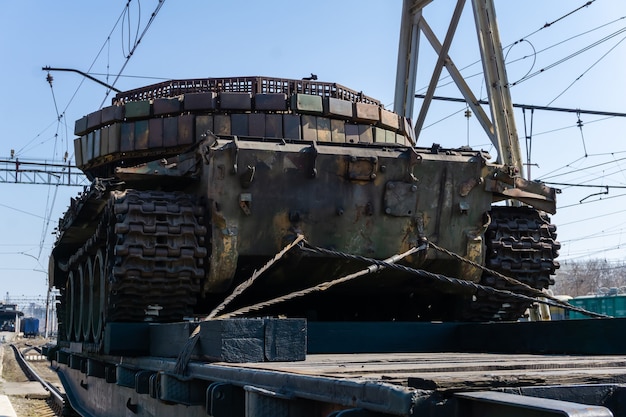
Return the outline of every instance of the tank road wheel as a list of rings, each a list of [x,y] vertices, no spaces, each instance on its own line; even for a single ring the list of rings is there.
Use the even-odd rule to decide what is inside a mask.
[[[85,277],[84,268],[82,263],[80,263],[76,271],[77,278],[76,283],[74,308],[74,341],[82,341],[82,325],[83,319],[84,299],[83,295],[85,291]]]
[[[74,313],[76,298],[76,288],[75,275],[74,271],[70,271],[66,282],[65,297],[65,322],[64,326],[65,330],[65,337],[67,341],[73,341],[74,327],[73,329],[74,321]]]
[[[92,287],[91,320],[92,332],[94,339],[94,341],[97,345],[101,340],[102,334],[104,327],[104,314],[106,298],[106,287],[105,264],[103,249],[99,248],[94,258],[92,273],[93,280]]]
[[[92,257],[90,255],[87,259],[83,267],[83,277],[84,275],[81,297],[82,333],[84,342],[90,342],[92,331],[92,319],[93,293],[92,289],[94,288],[93,265]]]

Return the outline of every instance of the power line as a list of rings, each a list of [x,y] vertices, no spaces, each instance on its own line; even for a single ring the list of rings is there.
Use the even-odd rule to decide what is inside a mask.
[[[590,0],[581,6],[563,15],[549,23],[547,23],[538,29],[520,38],[516,41],[503,47],[502,49],[510,49],[517,44],[523,42],[528,42],[527,38],[528,38],[543,30],[551,27],[556,23],[591,5],[596,0]],[[539,53],[543,52],[548,49],[552,48],[566,41],[574,39],[575,37],[571,38],[548,47],[533,54],[534,57]],[[477,64],[481,63],[481,60],[477,60],[469,64],[459,70],[461,72]],[[613,23],[618,20],[610,22],[576,36],[576,37],[593,31]],[[468,79],[481,75],[482,71],[465,77],[463,78]],[[453,83],[455,81],[451,81],[447,83],[437,85],[437,89]],[[506,64],[511,64],[524,59],[528,57],[526,56],[512,61]],[[444,80],[451,77],[448,75],[440,80]],[[427,87],[423,87],[419,90],[423,91]]]
[[[626,37],[624,37],[598,59],[590,66],[579,76],[560,93],[552,100],[547,104],[549,105],[556,101],[560,97],[567,91],[578,81],[585,75],[602,60],[626,39]]]
[[[546,183],[546,179],[562,176],[566,175],[580,172],[581,170],[585,170],[593,168],[601,167],[606,166],[606,163],[602,162],[604,163],[600,163],[586,167],[582,168],[572,168],[575,170],[564,173],[552,175],[550,176],[543,176],[541,181]],[[624,160],[626,160],[626,157],[615,160],[611,162],[616,162]],[[576,162],[586,158],[587,157],[581,157],[583,158],[579,158]],[[568,167],[572,164],[569,164],[564,167]],[[550,175],[551,173],[547,174],[545,175]]]
[[[567,183],[549,182],[545,182],[541,181],[545,184],[550,185],[562,186],[575,187],[584,187],[599,188],[612,189],[610,188],[619,189],[626,189],[626,186],[601,185],[589,184],[583,184]]]
[[[521,83],[540,74],[561,64],[603,43],[622,33],[626,32],[626,28],[623,28],[603,38],[602,39],[584,47],[575,52],[548,65],[522,78],[515,83],[511,84],[513,86],[519,85]]]
[[[19,209],[3,204],[0,203],[0,206],[4,207],[8,209],[12,210],[28,215],[42,219],[45,217],[35,214]]]
[[[574,113],[598,115],[616,117],[626,117],[626,113],[584,109],[569,108],[537,105],[523,104],[519,104],[513,103],[513,107],[529,110],[539,110],[559,112]],[[432,100],[438,100],[442,101],[466,103],[465,98],[459,98],[439,96],[433,96]],[[476,104],[489,105],[488,100],[478,100]],[[421,99],[425,98],[425,94],[416,94],[415,97]]]
[[[573,204],[557,207],[557,210],[562,210],[568,208],[582,206],[580,205],[594,203],[607,200],[624,197],[626,196],[626,194],[620,194],[618,195],[612,196],[596,199],[598,200],[592,200],[579,202],[575,204]]]
[[[158,3],[154,11],[151,15],[149,20],[140,36],[136,39],[134,44],[122,66],[112,84],[114,87],[133,55],[140,43],[143,38],[154,21],[161,8],[165,2],[165,0],[158,0]],[[103,106],[110,92],[110,90],[106,92],[103,101],[100,106],[101,107]]]

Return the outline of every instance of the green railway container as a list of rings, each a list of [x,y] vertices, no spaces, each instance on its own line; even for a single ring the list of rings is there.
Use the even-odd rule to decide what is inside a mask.
[[[626,317],[626,294],[620,294],[610,295],[596,295],[575,297],[569,301],[570,304],[593,312],[604,314],[614,317]],[[589,317],[580,313],[571,311],[569,315],[570,319],[578,319],[587,318]]]

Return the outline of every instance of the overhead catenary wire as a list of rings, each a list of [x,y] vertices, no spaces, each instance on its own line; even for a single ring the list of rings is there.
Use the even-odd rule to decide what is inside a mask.
[[[621,39],[611,48],[584,71],[573,81],[560,93],[553,99],[547,104],[550,105],[553,103],[564,94],[577,82],[593,68],[600,62],[605,58],[618,46],[625,40],[626,40],[626,36]]]
[[[98,52],[92,61],[86,72],[88,74],[95,64],[102,53],[105,47],[107,46],[111,36],[112,36],[124,15],[127,5],[133,0],[128,0],[127,4],[121,12],[106,39],[103,43]],[[81,78],[80,82],[72,95],[69,100],[64,110],[65,113],[77,95],[82,86],[84,82],[84,78]]]
[[[541,31],[551,27],[555,24],[583,9],[591,5],[596,0],[590,0],[580,6],[545,24],[539,28],[511,43],[503,47],[503,50],[510,49],[517,44],[525,41],[529,38]],[[473,66],[481,63],[480,59],[473,62],[459,69],[460,73]],[[481,75],[483,72],[479,72],[463,77],[466,79],[472,78]],[[454,82],[453,80],[447,83],[437,85],[437,88],[443,87]],[[591,30],[589,32],[613,23],[619,19],[613,21]],[[527,58],[525,57],[512,61],[508,64]],[[449,74],[448,76],[442,77],[441,80],[451,78]],[[417,91],[423,91],[428,87],[422,87]],[[546,49],[537,52],[542,52]],[[571,40],[572,38],[566,40]],[[586,32],[582,34],[588,33]],[[536,55],[536,53],[532,55]]]
[[[579,55],[607,41],[620,34],[626,32],[626,27],[625,27],[597,41],[578,50],[573,53],[566,56],[534,72],[527,75],[511,85],[514,86],[518,85],[522,83],[559,65],[570,60]]]
[[[601,230],[594,234],[579,237],[581,238],[566,240],[559,240],[560,244],[565,244],[578,241],[582,239],[586,240],[601,239],[605,239],[606,237],[621,236],[625,234],[626,228],[621,228],[611,233],[607,233],[607,230]],[[558,226],[561,227],[561,225]]]
[[[600,167],[603,167],[607,164],[604,162],[588,166],[583,168],[579,167],[575,168],[571,166],[574,163],[589,157],[590,156],[585,156],[587,157],[582,157],[572,162],[559,169],[572,168],[572,170],[564,173],[557,174],[553,171],[541,177],[541,181],[547,183],[549,179],[557,177],[561,177],[567,175],[575,173],[579,173],[583,169],[588,169]],[[626,160],[626,157],[613,161],[616,162]]]
[[[129,52],[123,64],[115,78],[111,84],[114,87],[122,74],[129,62],[142,40],[154,21],[160,10],[164,4],[166,0],[158,0],[158,3],[143,31],[135,41],[132,48]],[[105,94],[105,96],[100,106],[101,108],[106,101],[107,98],[110,93],[109,89]]]
[[[40,257],[44,246],[46,237],[48,233],[51,218],[56,200],[59,185],[57,183],[51,196],[49,188],[46,203],[44,221],[42,228],[39,250]],[[141,7],[139,4],[139,17],[137,25],[136,33],[132,49],[126,57],[124,64],[121,68],[115,81],[117,81],[139,44],[157,15],[165,0],[159,0],[156,10],[152,14],[150,20],[139,36],[140,28]],[[54,105],[58,123],[61,123],[62,116],[72,102],[84,80],[83,78],[74,93],[71,97],[62,113],[59,113],[58,107],[52,83],[52,76],[48,73],[47,81],[49,82],[53,97]],[[118,19],[107,39],[108,40],[122,17],[128,13],[129,7],[132,0],[128,0],[124,10]],[[93,66],[109,41],[105,41],[99,52],[89,68],[89,71]],[[53,155],[56,154],[57,145],[56,141],[58,137],[58,124],[57,126],[57,133],[54,137],[55,141]],[[66,144],[65,154],[65,158],[69,155]]]
[[[598,202],[608,200],[612,200],[618,198],[626,197],[626,194],[618,194],[620,195],[616,195],[600,198],[593,200],[587,200],[582,202],[578,202],[576,203],[557,207],[557,210],[561,210],[565,209],[579,206],[585,204],[597,203]]]

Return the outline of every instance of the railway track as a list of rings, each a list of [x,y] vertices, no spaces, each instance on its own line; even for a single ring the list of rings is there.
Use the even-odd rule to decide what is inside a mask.
[[[55,416],[70,415],[65,408],[65,396],[55,383],[50,381],[50,376],[54,374],[45,360],[41,358],[41,349],[35,346],[11,344],[12,356],[7,348],[4,355],[11,357],[4,359],[5,368],[9,362],[15,360],[15,366],[9,366],[14,369],[10,377],[15,383],[19,383],[25,380],[37,382],[50,394],[43,399],[41,395],[33,396],[11,396],[10,399],[18,417],[28,417],[33,416],[50,417]],[[26,357],[35,358],[33,361],[29,361]],[[7,379],[5,370],[2,378]],[[24,375],[18,375],[20,370]]]

